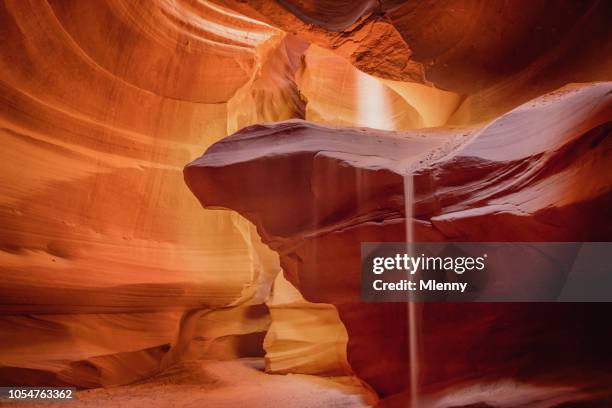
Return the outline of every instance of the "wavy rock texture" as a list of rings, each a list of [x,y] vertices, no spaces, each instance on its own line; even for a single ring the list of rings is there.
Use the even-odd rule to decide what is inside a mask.
[[[612,235],[610,225],[601,223],[609,208],[612,191],[609,156],[612,109],[612,87],[610,83],[570,86],[532,101],[512,111],[479,130],[465,131],[388,133],[364,129],[324,127],[298,121],[249,127],[211,146],[205,155],[185,167],[185,181],[204,206],[223,207],[238,211],[257,225],[263,240],[280,255],[285,275],[309,301],[335,304],[348,333],[348,361],[357,375],[375,388],[382,397],[405,391],[409,377],[407,349],[407,310],[404,304],[369,304],[360,302],[359,277],[359,242],[402,241],[405,233],[403,177],[409,171],[415,175],[417,240],[500,241],[546,240],[551,241],[609,240]],[[612,334],[601,327],[606,305],[576,305],[467,304],[456,307],[451,304],[433,304],[422,306],[423,367],[420,380],[423,386],[434,387],[460,379],[489,379],[504,375],[539,380],[549,371],[579,364],[587,366],[598,353],[605,354],[605,344]],[[462,339],[460,343],[446,344],[449,335]],[[604,358],[596,366],[609,368],[612,362]],[[589,344],[577,351],[571,347],[578,343]],[[511,359],[519,352],[526,360]],[[559,356],[550,362],[542,355]],[[536,366],[543,357],[548,363]]]
[[[0,385],[74,385],[85,388],[131,383],[169,369],[169,377],[201,368],[194,360],[259,358],[269,372],[336,376],[340,379],[309,377],[274,379],[249,372],[237,383],[257,400],[266,394],[245,383],[262,380],[284,391],[268,401],[288,401],[287,393],[306,383],[311,404],[366,405],[376,401],[369,387],[403,405],[407,380],[406,310],[396,305],[364,305],[358,301],[356,241],[404,239],[402,174],[409,168],[416,174],[416,233],[426,240],[542,239],[607,239],[611,236],[604,212],[609,208],[609,84],[575,85],[550,93],[568,83],[612,80],[611,6],[605,1],[568,2],[438,1],[191,0],[5,1],[0,4],[0,134],[4,143],[0,157]],[[525,379],[555,368],[556,354],[585,350],[573,362],[558,358],[563,367],[591,361],[607,367],[599,353],[608,333],[591,334],[605,306],[430,306],[423,314],[423,380],[435,395],[451,377],[457,387],[484,371],[477,361],[487,361],[486,380],[504,374]],[[466,339],[491,338],[487,348],[441,347],[450,331]],[[165,383],[156,380],[135,399],[125,398],[131,387],[117,390],[117,403],[134,403]],[[183,166],[208,149],[205,156],[185,169],[186,181],[208,210],[204,212],[183,181]],[[538,352],[547,363],[538,368],[523,363]],[[114,396],[111,391],[91,394],[91,405]],[[539,337],[538,319],[550,322],[550,329]],[[212,368],[242,370],[233,361]],[[212,400],[220,403],[234,393],[223,391]],[[566,327],[553,317],[565,313]]]
[[[247,295],[243,290],[264,275],[267,266],[254,251],[248,224],[228,212],[202,212],[182,181],[181,167],[199,150],[225,135],[233,114],[230,102],[262,68],[271,76],[276,67],[260,67],[258,46],[265,42],[274,53],[283,46],[278,30],[209,3],[151,4],[117,1],[86,4],[79,2],[6,2],[0,6],[2,71],[0,120],[3,143],[0,199],[2,284],[0,290],[2,317],[2,340],[0,376],[3,384],[68,383],[86,387],[129,382],[155,373],[185,336],[181,333],[191,309],[213,309],[230,304]],[[226,327],[214,335],[220,337],[242,332]],[[257,121],[265,119],[253,112],[248,120]]]

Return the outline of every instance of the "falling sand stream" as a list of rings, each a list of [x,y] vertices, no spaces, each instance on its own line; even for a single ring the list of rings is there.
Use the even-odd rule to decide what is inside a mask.
[[[356,94],[356,104],[357,110],[356,121],[358,125],[383,130],[396,130],[393,126],[393,117],[389,100],[389,95],[384,84],[380,80],[355,70]],[[418,321],[417,306],[415,302],[407,302],[409,356],[410,408],[415,408],[419,406],[418,389],[419,366],[418,361]],[[414,186],[411,166],[407,164],[404,179],[404,195],[405,215],[406,241],[407,245],[406,250],[409,255],[411,251],[410,245],[414,240],[413,217],[414,195]]]
[[[418,391],[418,379],[419,373],[417,332],[418,328],[417,322],[416,303],[412,301],[407,302],[408,316],[408,337],[410,377],[410,408],[415,408],[419,406]],[[413,175],[408,169],[404,177],[404,203],[405,209],[406,251],[409,256],[412,250],[411,245],[414,241],[413,215],[414,199],[414,186]]]

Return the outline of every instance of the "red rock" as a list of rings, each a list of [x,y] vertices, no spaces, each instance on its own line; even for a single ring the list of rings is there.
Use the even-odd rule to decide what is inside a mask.
[[[335,304],[349,334],[348,359],[354,371],[384,397],[406,390],[409,378],[406,304],[366,304],[359,300],[360,242],[395,241],[405,240],[403,174],[410,170],[415,176],[415,230],[416,240],[499,241],[545,240],[550,241],[609,240],[612,235],[610,224],[604,222],[610,203],[612,180],[610,176],[609,139],[612,102],[610,83],[569,86],[523,105],[470,135],[460,128],[454,134],[424,135],[419,132],[395,133],[339,127],[325,127],[297,121],[249,127],[211,146],[203,156],[185,167],[185,181],[204,207],[235,209],[254,223],[264,242],[279,253],[285,275],[309,301]],[[513,376],[538,377],[551,370],[577,363],[571,353],[582,353],[584,365],[594,351],[604,352],[599,320],[606,306],[552,304],[548,305],[494,304],[428,304],[422,307],[423,367],[421,384],[430,386],[477,377]],[[534,355],[552,355],[553,349],[560,357],[537,368]],[[546,344],[559,336],[567,338],[547,350]],[[571,347],[576,341],[590,344],[578,351]],[[519,352],[526,360],[515,360]],[[449,337],[458,340],[447,345]]]

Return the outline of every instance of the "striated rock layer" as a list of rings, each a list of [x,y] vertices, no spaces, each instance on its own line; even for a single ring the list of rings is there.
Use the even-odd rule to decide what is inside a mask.
[[[186,330],[194,320],[192,310],[208,311],[248,300],[266,276],[271,264],[256,253],[259,240],[249,224],[231,212],[203,212],[182,181],[182,168],[197,152],[229,133],[228,129],[265,120],[281,120],[300,115],[299,102],[253,112],[241,112],[232,101],[253,89],[258,105],[278,94],[300,101],[290,82],[272,80],[293,71],[282,31],[209,2],[140,2],[112,0],[88,4],[78,1],[7,1],[0,3],[0,133],[3,143],[0,164],[0,315],[0,384],[5,385],[34,384],[69,384],[86,387],[125,383],[152,375],[187,353],[192,335],[198,339],[230,338],[218,353],[240,352],[240,347],[229,344],[249,330],[219,319],[215,328]],[[253,318],[252,333],[264,333],[270,320]],[[260,63],[266,54],[275,55],[273,64]],[[262,335],[250,344],[261,352]]]
[[[335,304],[349,335],[347,356],[352,369],[384,397],[407,390],[409,376],[406,304],[361,303],[359,297],[359,242],[405,240],[403,176],[408,173],[414,174],[416,200],[414,226],[417,241],[595,241],[612,239],[612,227],[606,221],[612,198],[610,143],[612,108],[612,83],[595,83],[569,86],[524,104],[480,129],[454,129],[392,133],[366,129],[320,126],[300,121],[251,126],[211,146],[202,157],[184,167],[185,182],[205,207],[235,209],[256,225],[264,242],[279,254],[285,275],[308,301]],[[604,357],[612,332],[600,324],[608,306],[585,304],[455,304],[436,303],[419,306],[420,358],[422,362],[419,384],[430,388],[476,378],[489,379],[506,376],[531,381],[550,380],[550,373],[562,369],[609,368],[612,361]],[[569,375],[569,380],[591,374]]]

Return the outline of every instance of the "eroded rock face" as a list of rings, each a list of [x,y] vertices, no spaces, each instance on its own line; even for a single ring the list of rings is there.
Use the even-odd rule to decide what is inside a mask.
[[[569,86],[525,104],[480,129],[458,129],[429,134],[425,132],[388,133],[366,129],[324,127],[298,121],[249,127],[215,144],[202,156],[184,169],[186,183],[204,206],[237,210],[256,225],[265,243],[279,253],[285,275],[309,301],[335,304],[349,334],[348,359],[354,371],[377,390],[382,397],[405,391],[409,377],[407,347],[407,310],[404,304],[370,304],[359,302],[359,242],[405,240],[403,177],[408,171],[414,174],[416,196],[414,220],[417,240],[498,241],[569,241],[610,240],[612,230],[606,219],[612,192],[609,158],[612,104],[612,86],[609,82]],[[606,305],[428,304],[422,307],[423,359],[422,385],[429,386],[476,377],[489,378],[504,375],[538,379],[549,370],[580,364],[588,365],[596,354],[605,351],[604,340],[611,335],[598,324]],[[528,357],[559,354],[557,361]],[[451,336],[462,341],[448,345],[444,342]],[[589,346],[574,350],[575,343],[587,342]],[[597,363],[607,367],[611,362],[602,358]],[[548,361],[538,368],[535,361]],[[518,352],[525,360],[513,358]]]
[[[412,83],[428,84],[467,97],[452,119],[453,124],[473,123],[492,119],[526,101],[570,83],[609,80],[609,73],[612,69],[612,31],[608,22],[612,14],[611,5],[600,1],[550,3],[546,0],[534,1],[527,3],[478,0],[469,2],[455,0],[414,2],[399,0],[384,0],[375,5],[369,0],[351,2],[293,1],[249,1],[219,0],[226,5],[289,32],[298,32],[311,43],[330,49],[345,58],[362,71],[383,79]]]
[[[320,8],[313,4],[309,6],[305,3],[289,1],[275,1],[257,0],[246,2],[231,0],[222,0],[220,3],[241,13],[266,22],[288,33],[297,34],[309,42],[331,49],[348,60],[358,68],[373,75],[389,79],[422,83],[426,82],[421,64],[412,61],[410,46],[402,40],[401,36],[388,19],[381,18],[370,1],[354,3],[344,2]]]
[[[259,84],[253,77],[265,69],[266,92],[286,94],[288,85],[268,78],[291,68],[279,55],[276,66],[260,67],[264,42],[272,55],[286,50],[280,30],[211,3],[107,1],[88,5],[82,2],[8,1],[0,5],[2,79],[0,85],[0,130],[3,146],[0,163],[0,252],[1,286],[0,381],[3,385],[64,383],[87,387],[131,382],[151,375],[182,353],[174,353],[188,311],[214,309],[236,303],[265,271],[267,263],[254,257],[254,244],[239,217],[228,212],[204,213],[183,183],[181,169],[199,150],[226,135],[236,113],[230,102],[243,88]],[[266,119],[285,120],[298,109],[287,104],[277,110],[267,109],[266,114],[250,113],[240,126]],[[244,334],[228,325],[214,333],[219,337]],[[211,330],[195,335],[211,340]],[[260,92],[258,104],[270,96]],[[252,331],[265,332],[266,323]]]

